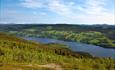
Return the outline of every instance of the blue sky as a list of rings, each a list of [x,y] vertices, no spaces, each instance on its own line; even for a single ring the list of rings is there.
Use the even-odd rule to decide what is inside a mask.
[[[58,23],[75,24],[115,24],[115,0],[0,0],[0,22],[3,23],[44,23],[53,24]]]

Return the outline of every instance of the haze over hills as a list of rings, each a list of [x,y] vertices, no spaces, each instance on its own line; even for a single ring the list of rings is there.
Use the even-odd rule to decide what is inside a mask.
[[[57,25],[55,24],[60,25],[93,25],[97,26],[102,25],[100,26],[104,25],[103,26],[111,25],[115,25],[115,24],[105,24],[107,23],[99,24],[80,24],[76,23],[78,24],[66,23],[60,23],[62,22],[58,23],[25,23],[27,22],[23,23],[5,23],[4,22],[0,23],[1,24],[34,24],[43,25],[41,24],[46,25]]]

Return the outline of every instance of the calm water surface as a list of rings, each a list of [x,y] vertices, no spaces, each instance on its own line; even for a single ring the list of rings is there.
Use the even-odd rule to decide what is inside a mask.
[[[91,54],[91,55],[95,57],[95,56],[102,57],[111,57],[115,59],[115,49],[105,48],[104,48],[97,46],[85,44],[76,42],[65,41],[52,39],[45,38],[41,38],[29,37],[24,37],[24,39],[30,40],[43,43],[47,44],[48,43],[57,43],[64,44],[68,46],[70,46],[68,47],[74,51],[78,51],[87,52]]]

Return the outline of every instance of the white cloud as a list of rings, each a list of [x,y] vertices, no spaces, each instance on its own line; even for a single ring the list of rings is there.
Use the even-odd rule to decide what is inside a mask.
[[[108,1],[112,1],[110,0],[83,0],[84,4],[80,5],[76,2],[72,1],[69,2],[68,0],[65,4],[65,2],[63,2],[67,0],[23,0],[21,2],[21,6],[25,7],[26,8],[34,9],[38,9],[39,12],[39,8],[43,8],[47,10],[58,14],[69,18],[73,20],[73,18],[76,22],[76,20],[80,22],[93,23],[93,22],[96,23],[108,23],[115,24],[115,18],[113,10],[110,11],[110,9],[107,9],[106,6],[108,3],[109,5]],[[47,13],[43,12],[39,13],[42,15],[48,15]],[[34,11],[33,14],[36,14],[34,15],[38,14],[37,11]],[[34,17],[35,19],[39,17]],[[29,17],[28,19],[30,19]],[[115,0],[112,0],[113,1]]]
[[[75,2],[72,1],[68,3],[68,5],[73,6],[75,5]]]
[[[101,16],[97,15],[98,16],[94,15],[82,15],[74,17],[72,18],[75,19],[81,22],[81,21],[85,23],[85,22],[91,24],[96,24],[94,23],[103,24],[115,24],[115,20],[114,15],[110,14],[112,15],[109,14],[105,14],[107,15],[99,15]]]
[[[48,9],[53,12],[58,13],[56,14],[66,15],[70,14],[71,11],[70,8],[65,5],[63,5],[65,4],[61,2],[64,0],[23,0],[21,3],[22,6],[27,8],[34,9],[44,8]],[[75,3],[71,2],[69,3],[72,5]]]
[[[107,9],[105,7],[107,2],[106,1],[108,0],[86,0],[86,5],[85,3],[86,7],[85,5],[86,9],[84,9],[84,12],[86,10],[86,13],[91,14],[100,14],[101,13],[102,15],[102,11],[104,14],[106,10],[107,12]]]
[[[43,1],[39,0],[23,0],[21,4],[23,7],[35,9],[39,8],[43,8],[44,6],[44,5]]]
[[[51,0],[48,5],[48,7],[50,10],[59,14],[67,16],[68,15],[71,13],[71,9],[69,8],[60,1],[62,0]]]
[[[115,24],[115,14],[114,16],[115,12],[114,14],[112,10],[110,13],[109,8],[108,10],[105,6],[107,5],[107,0],[86,0],[86,3],[82,6],[77,7],[77,9],[83,12],[81,16],[81,14],[73,17],[75,19],[82,22],[92,23],[90,24],[95,23],[100,23],[98,24],[103,23],[101,24],[105,23],[110,24]]]
[[[45,16],[46,15],[48,14],[44,12],[41,12],[40,14]]]

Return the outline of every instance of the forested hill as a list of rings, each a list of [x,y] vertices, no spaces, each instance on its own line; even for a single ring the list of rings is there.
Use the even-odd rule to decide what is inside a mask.
[[[74,25],[70,24],[0,24],[0,31],[22,31],[26,29],[33,29],[31,28],[36,29],[39,31],[44,31],[45,29],[45,31],[49,29],[50,31],[50,29],[60,31],[70,31],[78,33],[78,32],[82,32],[95,31],[104,33],[106,36],[112,39],[115,39],[115,25],[76,25],[72,24]]]
[[[115,30],[115,25],[81,25],[67,24],[0,24],[0,30],[20,30],[18,31],[25,29],[33,27],[34,28],[44,28],[50,26],[54,29],[57,30],[65,30],[66,31],[68,30],[71,31],[69,30],[76,31],[76,29],[78,29],[82,31],[89,31],[92,30],[97,31],[101,31],[108,30],[106,31],[111,30]],[[67,28],[69,29],[64,29]],[[85,29],[86,30],[84,30],[84,29]]]

